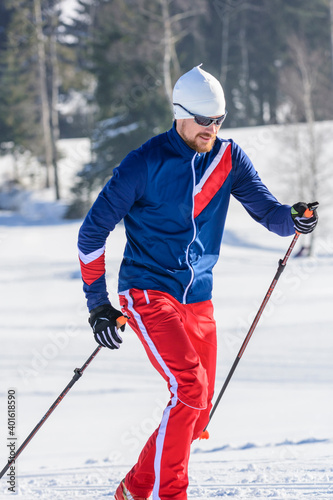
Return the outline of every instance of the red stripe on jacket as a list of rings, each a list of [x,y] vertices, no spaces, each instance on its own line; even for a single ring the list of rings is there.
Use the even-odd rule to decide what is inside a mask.
[[[80,258],[81,271],[82,277],[84,282],[88,285],[90,285],[99,278],[105,273],[105,252],[99,257],[88,264],[84,264]]]
[[[222,186],[224,183],[230,172],[232,167],[231,144],[229,144],[219,162],[206,181],[203,186],[200,192],[197,193],[194,198],[194,218],[198,216],[210,202]]]

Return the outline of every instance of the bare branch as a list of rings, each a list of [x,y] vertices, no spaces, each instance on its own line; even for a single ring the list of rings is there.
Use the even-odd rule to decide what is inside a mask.
[[[149,18],[159,22],[162,23],[163,23],[163,19],[162,15],[159,15],[152,12],[148,10],[143,8],[139,8],[138,11],[142,14]]]
[[[204,14],[205,12],[204,8],[199,10],[194,10],[176,14],[170,17],[170,22],[172,23],[180,21],[189,17],[191,17],[195,16],[199,14]]]

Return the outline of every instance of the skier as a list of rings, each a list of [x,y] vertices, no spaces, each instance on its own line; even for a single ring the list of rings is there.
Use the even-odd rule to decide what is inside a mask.
[[[223,89],[216,78],[202,69],[200,64],[180,77],[173,90],[174,123],[170,130],[153,138],[126,156],[102,190],[80,227],[78,244],[84,291],[90,313],[89,321],[97,343],[111,349],[118,349],[122,341],[119,331],[125,326],[116,320],[127,315],[129,324],[142,342],[150,361],[168,384],[171,398],[163,413],[160,425],[147,441],[136,463],[120,484],[115,494],[116,500],[172,499],[185,500],[187,496],[189,455],[191,442],[198,438],[208,422],[214,388],[216,363],[216,330],[212,301],[212,270],[218,258],[230,196],[241,202],[252,218],[280,236],[291,236],[296,230],[303,233],[311,232],[317,224],[316,210],[310,218],[303,216],[308,204],[300,202],[292,206],[280,204],[262,182],[248,157],[236,143],[216,136],[227,114]],[[122,312],[111,305],[108,298],[105,276],[105,241],[120,219],[124,219],[127,241],[119,274],[118,291]]]

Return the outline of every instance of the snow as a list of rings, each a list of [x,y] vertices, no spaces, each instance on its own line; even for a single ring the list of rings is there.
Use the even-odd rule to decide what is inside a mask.
[[[240,499],[328,499],[333,497],[332,359],[333,291],[330,280],[333,266],[333,234],[319,224],[315,252],[311,259],[293,258],[307,237],[301,236],[214,416],[209,426],[210,440],[193,442],[190,464],[189,499],[203,500],[222,497]],[[41,419],[72,378],[74,368],[81,367],[96,347],[89,325],[78,265],[76,242],[81,221],[64,222],[45,209],[43,217],[34,217],[32,198],[27,213],[0,212],[1,272],[0,429],[0,469],[5,466],[8,457],[7,392],[13,387],[16,392],[16,426],[17,448]],[[147,360],[143,348],[129,327],[125,329],[123,345],[119,351],[101,350],[78,381],[33,438],[16,462],[16,497],[29,500],[112,498],[117,485],[135,461],[146,439],[158,424],[169,395],[163,382]],[[216,396],[220,390],[258,308],[290,243],[291,238],[279,238],[252,221],[239,204],[232,201],[220,260],[215,268],[214,301],[219,340]],[[117,304],[116,289],[117,274],[125,240],[123,226],[119,225],[109,238],[107,248],[108,285],[112,301]],[[272,136],[259,152],[258,169],[274,194],[286,198],[286,187],[263,162],[272,152]],[[251,143],[251,135],[263,133],[260,129],[239,132],[239,142]],[[0,498],[10,498],[6,474],[0,482]]]

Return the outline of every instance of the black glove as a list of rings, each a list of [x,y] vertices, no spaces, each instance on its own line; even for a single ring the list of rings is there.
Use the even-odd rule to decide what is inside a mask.
[[[293,219],[295,228],[297,232],[305,234],[310,233],[314,230],[316,226],[318,221],[318,217],[316,209],[319,204],[318,202],[307,204],[303,202],[298,202],[292,206],[291,211],[291,215]],[[309,215],[305,212],[308,210],[311,212]]]
[[[117,310],[109,304],[105,304],[94,309],[90,313],[89,322],[93,330],[94,336],[97,343],[104,347],[107,347],[111,349],[118,349],[123,340],[118,333],[118,330],[116,320],[119,318],[124,316],[121,311]],[[125,324],[119,328],[123,332],[125,328]]]

